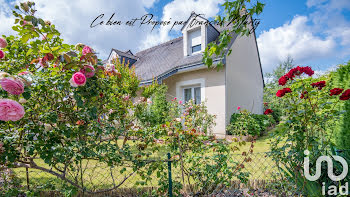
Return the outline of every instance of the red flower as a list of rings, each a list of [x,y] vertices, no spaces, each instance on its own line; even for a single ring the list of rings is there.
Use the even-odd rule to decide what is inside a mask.
[[[320,90],[324,87],[326,86],[326,82],[324,81],[318,81],[320,82],[312,83],[311,86],[314,87],[318,87],[319,91]]]
[[[343,89],[338,88],[334,88],[330,90],[331,94],[330,92],[330,96],[337,95],[341,94],[343,91]]]
[[[312,68],[308,66],[306,67],[301,67],[301,72],[302,72],[308,75],[308,76],[312,76],[314,73],[315,72],[311,69]]]
[[[314,72],[311,68],[312,67],[302,67],[298,66],[294,68],[293,68],[287,73],[279,79],[279,85],[285,85],[290,78],[292,80],[296,77],[294,76],[298,76],[304,73],[310,76],[311,76],[315,73]]]
[[[350,98],[350,89],[347,89],[347,90],[343,92],[344,93],[340,96],[340,100],[349,100]]]
[[[273,113],[273,110],[269,109],[265,109],[267,110],[263,113],[266,115]]]
[[[301,94],[300,99],[306,99],[307,97],[308,92],[306,91],[305,91]]]
[[[284,93],[291,93],[292,92],[290,88],[284,88],[282,89],[286,92]]]
[[[285,76],[282,76],[279,80],[279,85],[283,85],[282,86],[286,84],[288,80],[289,79]]]
[[[282,90],[278,90],[276,94],[277,97],[281,97],[285,95],[285,92]]]
[[[276,94],[277,97],[282,97],[287,93],[288,93],[292,92],[290,88],[283,88],[282,90],[278,90]]]

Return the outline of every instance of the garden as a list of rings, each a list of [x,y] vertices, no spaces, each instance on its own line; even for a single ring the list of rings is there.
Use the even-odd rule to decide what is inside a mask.
[[[112,64],[103,65],[92,48],[84,44],[71,45],[64,42],[54,24],[36,16],[35,2],[26,2],[15,6],[13,14],[16,18],[13,29],[18,34],[0,37],[0,196],[322,196],[322,186],[337,188],[349,181],[349,176],[337,181],[331,180],[324,174],[316,181],[306,180],[303,170],[305,150],[310,152],[309,158],[311,174],[315,174],[315,162],[320,155],[340,155],[350,164],[350,63],[338,66],[336,70],[318,77],[314,77],[314,70],[308,66],[295,66],[289,59],[268,75],[273,81],[266,84],[264,96],[264,115],[252,114],[247,110],[237,106],[239,113],[233,114],[227,132],[232,137],[220,140],[210,133],[215,123],[215,116],[208,113],[205,103],[195,104],[191,101],[184,103],[175,97],[169,102],[166,98],[167,87],[156,82],[146,86],[140,86],[140,81],[128,63],[115,59]],[[225,32],[218,45],[209,45],[205,52],[204,61],[210,68],[213,56],[221,56],[230,39],[230,32]],[[245,0],[224,3],[229,18],[216,19],[230,21],[230,17],[246,20],[240,16]],[[246,12],[251,15],[262,13],[263,4],[258,3]],[[343,166],[334,161],[333,170],[337,175],[343,171]],[[250,31],[244,25],[235,27],[238,33],[246,34]],[[327,165],[321,165],[322,172],[327,172]]]

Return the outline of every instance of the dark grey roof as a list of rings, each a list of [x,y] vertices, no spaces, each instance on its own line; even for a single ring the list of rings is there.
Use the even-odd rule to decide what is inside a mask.
[[[135,69],[135,73],[140,77],[142,81],[146,81],[151,80],[165,74],[170,71],[176,68],[180,68],[185,66],[202,63],[203,54],[201,53],[194,55],[188,56],[184,56],[183,47],[183,37],[179,37],[161,44],[139,52],[135,54],[139,59],[134,63]],[[217,25],[212,25],[216,30],[221,31],[230,27],[221,27]]]
[[[125,52],[120,51],[116,49],[111,50],[114,51],[120,56],[126,57],[126,59],[137,60],[129,63],[135,65],[135,73],[139,76],[141,80],[141,84],[147,84],[151,82],[154,78],[160,79],[165,78],[174,74],[181,69],[186,69],[191,68],[194,66],[201,66],[204,64],[202,62],[203,54],[201,53],[194,55],[188,56],[184,56],[183,47],[183,37],[179,37],[174,39],[136,53],[137,54],[132,54],[130,50]],[[226,25],[221,26],[217,24],[210,25],[219,32],[221,32],[232,27],[232,24]],[[231,43],[228,48],[233,44],[237,36],[231,31],[232,37]],[[221,61],[221,59],[214,57],[213,62]]]
[[[128,58],[137,60],[139,58],[135,56],[131,53],[131,51],[130,50],[126,52],[121,51],[113,48],[112,51],[115,51],[119,56],[128,57]]]
[[[202,60],[202,54],[199,54],[191,56],[184,56],[183,47],[183,37],[177,38],[164,43],[148,49],[139,52],[134,55],[139,57],[138,61],[134,64],[136,73],[143,81],[152,79],[161,75],[174,68],[196,63],[201,62]]]
[[[125,61],[125,63],[129,63],[129,65],[133,65],[138,59],[138,57],[134,56],[131,52],[130,50],[129,50],[125,52],[118,50],[113,48],[111,51],[110,55],[108,56],[110,56],[113,51],[117,53],[119,57],[121,62]]]

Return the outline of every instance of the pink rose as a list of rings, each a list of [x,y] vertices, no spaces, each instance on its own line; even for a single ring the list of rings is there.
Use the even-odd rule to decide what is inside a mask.
[[[9,78],[4,78],[2,79],[1,79],[0,83],[3,89],[9,93],[15,95],[19,95],[23,93],[24,91],[24,85],[22,81],[17,79]]]
[[[82,49],[82,54],[85,55],[89,53],[93,53],[92,49],[88,46],[84,46],[83,51]]]
[[[0,51],[0,59],[3,59],[5,57],[5,53],[1,50]]]
[[[115,72],[116,70],[115,71],[115,66],[112,64],[107,64],[105,70],[108,72]]]
[[[29,24],[27,21],[23,20],[22,26]]]
[[[122,98],[126,101],[130,99],[130,96],[128,95],[126,95]]]
[[[95,72],[95,70],[93,66],[89,65],[85,65],[80,71],[82,73],[87,77],[85,78],[90,78],[94,76]]]
[[[5,121],[15,121],[19,120],[24,116],[25,112],[23,106],[18,103],[18,102],[8,99],[0,99],[0,120]]]
[[[8,45],[6,40],[4,38],[0,38],[0,48],[4,48]]]
[[[180,106],[182,104],[184,103],[181,101],[179,101]]]
[[[242,108],[239,106],[238,105],[237,110],[240,110]]]
[[[76,72],[72,77],[70,81],[71,86],[76,87],[80,86],[84,86],[86,82],[86,78],[84,74],[80,72]]]

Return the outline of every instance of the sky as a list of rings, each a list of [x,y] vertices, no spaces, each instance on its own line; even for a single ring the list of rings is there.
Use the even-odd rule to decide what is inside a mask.
[[[102,21],[107,22],[114,12],[113,20],[127,21],[136,18],[140,18],[146,14],[153,14],[152,20],[159,21],[185,21],[190,15],[192,11],[203,14],[206,18],[211,19],[217,15],[223,14],[222,4],[225,0],[97,0],[61,0],[57,1],[47,0],[33,0],[36,4],[37,15],[45,20],[50,20],[61,33],[66,42],[70,44],[83,43],[92,47],[99,53],[99,58],[104,59],[108,57],[112,47],[124,51],[130,50],[135,53],[142,50],[177,37],[181,36],[181,25],[177,25],[170,31],[171,25],[163,26],[156,26],[153,30],[151,25],[136,26],[118,25],[98,25],[92,28],[90,26],[93,20],[100,15],[104,14],[103,18],[96,19],[98,22]],[[260,24],[256,30],[257,41],[264,73],[269,72],[289,56],[293,58],[296,65],[311,66],[320,72],[334,69],[336,65],[345,63],[350,60],[350,0],[259,0],[266,4],[263,13],[255,18],[260,19]],[[14,5],[22,1],[12,0],[0,0],[0,35],[16,34],[11,28],[14,22],[14,18],[11,13]]]

